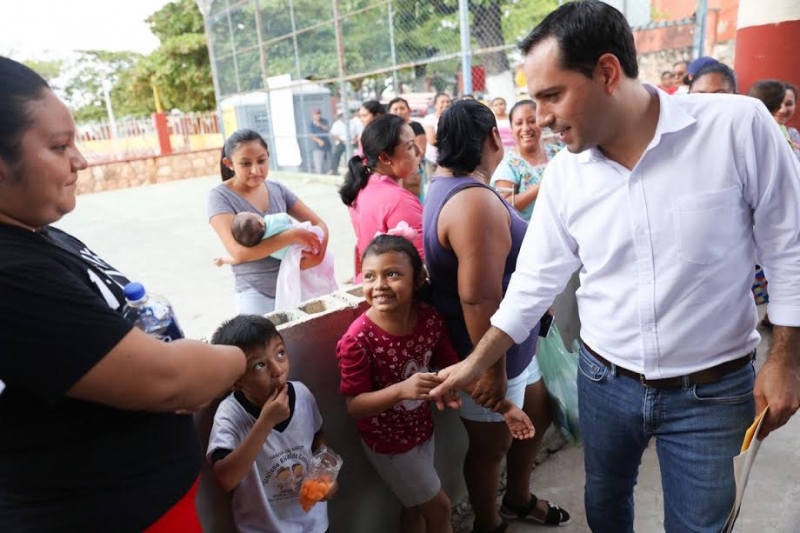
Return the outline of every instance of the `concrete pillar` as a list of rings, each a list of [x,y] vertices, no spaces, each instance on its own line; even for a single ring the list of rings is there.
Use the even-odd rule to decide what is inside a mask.
[[[779,79],[800,86],[800,62],[797,58],[797,54],[800,49],[800,0],[741,0],[739,6],[738,22],[736,38],[735,69],[739,82],[740,92],[746,93],[752,84],[759,79]],[[800,114],[795,113],[790,125],[800,127]]]
[[[151,115],[156,132],[159,144],[159,155],[168,155],[172,153],[172,148],[166,116],[165,112],[156,112]]]

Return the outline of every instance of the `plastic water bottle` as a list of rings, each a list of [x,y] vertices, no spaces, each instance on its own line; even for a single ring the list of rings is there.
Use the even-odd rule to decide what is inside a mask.
[[[167,299],[161,296],[153,294],[148,294],[142,284],[138,282],[131,282],[124,287],[124,293],[127,303],[123,310],[123,316],[144,332],[166,342],[170,342],[185,337],[178,323],[171,305]]]

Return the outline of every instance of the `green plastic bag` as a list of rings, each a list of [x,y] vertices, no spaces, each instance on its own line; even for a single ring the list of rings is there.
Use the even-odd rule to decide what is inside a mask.
[[[577,380],[579,348],[576,340],[574,347],[574,352],[570,352],[565,346],[555,323],[553,323],[545,338],[540,338],[537,353],[538,362],[542,376],[550,398],[551,413],[555,424],[569,441],[576,444],[580,441]]]

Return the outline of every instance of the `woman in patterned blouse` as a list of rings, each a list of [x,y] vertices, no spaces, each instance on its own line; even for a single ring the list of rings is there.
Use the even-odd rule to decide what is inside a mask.
[[[520,214],[525,221],[529,222],[538,193],[545,166],[558,147],[551,145],[545,146],[541,141],[541,130],[536,124],[536,107],[534,102],[529,99],[515,103],[509,114],[513,139],[515,143],[515,149],[508,150],[492,177],[491,184]]]

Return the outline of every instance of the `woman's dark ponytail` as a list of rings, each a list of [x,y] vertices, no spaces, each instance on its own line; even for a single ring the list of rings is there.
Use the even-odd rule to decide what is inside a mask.
[[[348,170],[346,174],[344,183],[339,190],[340,197],[345,205],[350,206],[354,203],[360,191],[367,185],[371,171],[369,167],[365,165],[363,156],[354,155],[348,162]]]
[[[385,114],[379,116],[367,125],[361,136],[361,144],[364,155],[352,157],[348,163],[348,171],[345,176],[345,181],[339,191],[340,197],[345,205],[350,206],[354,203],[359,193],[367,184],[371,173],[378,165],[380,154],[385,153],[391,155],[400,141],[402,129],[405,125],[405,120],[396,115]]]
[[[224,160],[226,157],[225,146],[223,146],[221,152],[220,165],[220,169],[221,177],[223,182],[228,180],[234,177],[235,175],[234,171],[230,168],[224,164]]]

